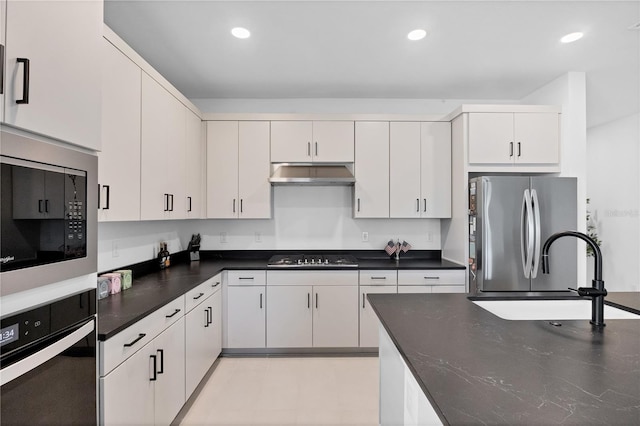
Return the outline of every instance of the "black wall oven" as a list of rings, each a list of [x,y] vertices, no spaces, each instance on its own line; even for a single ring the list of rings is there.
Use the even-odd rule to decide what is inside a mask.
[[[18,292],[82,275],[97,272],[97,199],[97,156],[31,138],[3,131],[0,135],[0,214],[0,278],[2,282],[0,296]]]
[[[97,425],[97,414],[96,311],[96,291],[92,289],[4,318],[0,322],[0,418],[3,426],[17,425]]]

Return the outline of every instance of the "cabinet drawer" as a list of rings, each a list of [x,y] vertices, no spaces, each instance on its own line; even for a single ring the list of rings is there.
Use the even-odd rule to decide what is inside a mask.
[[[397,278],[397,270],[360,270],[359,273],[359,281],[360,285],[396,285],[398,281]]]
[[[185,313],[190,311],[197,306],[211,295],[218,289],[220,288],[221,279],[219,274],[215,277],[211,278],[185,294]]]
[[[358,285],[358,271],[307,271],[301,271],[267,271],[267,284],[271,285]]]
[[[254,271],[227,271],[227,284],[231,286],[261,286],[265,285],[266,275],[266,271],[262,270],[258,270]]]
[[[398,285],[419,285],[423,284],[430,285],[465,285],[465,270],[402,270],[398,272]]]
[[[104,376],[151,341],[164,330],[184,316],[185,300],[184,295],[180,297],[158,309],[106,341],[99,342],[100,360],[100,376]]]
[[[432,293],[466,293],[466,290],[465,285],[439,285],[437,286],[433,286],[432,289]]]

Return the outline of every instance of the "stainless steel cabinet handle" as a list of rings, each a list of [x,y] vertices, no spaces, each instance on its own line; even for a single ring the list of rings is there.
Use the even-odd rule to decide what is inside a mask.
[[[260,309],[262,309],[263,305],[263,295],[264,294],[260,293]]]
[[[315,307],[317,310],[318,306],[318,293],[316,293]]]
[[[365,293],[362,293],[362,309],[365,309]]]
[[[237,212],[236,211],[236,200],[234,197],[233,202],[233,213]]]
[[[310,158],[311,154],[311,142],[308,142],[308,154],[307,154]]]
[[[124,344],[124,347],[130,347],[137,343],[139,341],[147,335],[144,333],[140,333],[137,338],[130,342]]]
[[[153,361],[153,375],[150,379],[150,381],[156,381],[157,379],[157,356],[155,355],[150,355],[150,357]]]
[[[357,211],[360,212],[360,198],[358,198],[357,201]]]
[[[315,156],[318,156],[318,143],[316,140],[315,145]]]
[[[160,358],[160,368],[157,373],[159,374],[163,374],[164,372],[164,350],[162,349],[158,349],[157,352],[159,354]]]
[[[426,202],[426,198],[423,199],[424,205],[423,213],[424,212],[426,212],[427,203]]]
[[[521,155],[521,142],[517,142],[517,156],[520,157]]]
[[[514,152],[513,151],[513,142],[509,142],[509,156],[512,157],[513,157]]]
[[[205,294],[203,293],[199,293],[198,295],[193,297],[193,300],[197,300],[203,296]]]
[[[213,287],[211,288],[214,288],[218,286],[219,284],[220,286],[220,282],[219,281],[217,282],[211,286]]]
[[[420,203],[419,202],[419,198],[417,198],[416,201],[416,211],[419,212],[419,207]]]
[[[17,62],[23,64],[23,86],[22,99],[17,99],[16,104],[29,104],[29,86],[30,64],[30,60],[26,58],[17,58]]]
[[[383,277],[374,276],[370,278],[373,280],[386,280],[387,278],[388,277],[382,276]]]
[[[171,318],[173,317],[181,311],[181,309],[175,309],[173,313],[169,315],[166,315],[165,318]]]
[[[431,280],[436,280],[441,278],[439,276],[435,276],[431,277],[425,276],[424,279]]]
[[[243,199],[240,199],[240,213],[243,213]]]
[[[192,210],[192,197],[190,196],[187,197],[188,201],[188,210],[186,211],[191,212]]]
[[[240,277],[237,279],[242,280],[254,280],[254,277]]]
[[[209,326],[210,322],[209,311],[208,309],[204,309],[205,317],[205,323],[204,327],[207,328]]]
[[[307,299],[308,309],[310,309],[310,293],[307,294]]]

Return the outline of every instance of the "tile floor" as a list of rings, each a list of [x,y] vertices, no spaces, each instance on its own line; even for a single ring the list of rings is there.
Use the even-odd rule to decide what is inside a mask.
[[[187,425],[343,425],[361,426],[378,425],[379,374],[377,357],[267,357],[263,358],[221,358],[217,367],[180,424]]]

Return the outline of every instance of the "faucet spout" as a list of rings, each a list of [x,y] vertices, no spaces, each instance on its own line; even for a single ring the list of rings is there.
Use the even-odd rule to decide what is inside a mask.
[[[598,326],[605,326],[603,313],[604,309],[604,298],[607,294],[602,277],[602,255],[599,247],[592,238],[583,233],[575,231],[563,231],[551,235],[545,242],[542,248],[542,258],[541,260],[543,273],[550,274],[549,261],[549,249],[552,243],[559,238],[567,236],[575,237],[584,241],[592,248],[594,255],[594,277],[592,280],[592,287],[585,287],[574,290],[582,297],[592,297],[592,317],[591,324]]]

